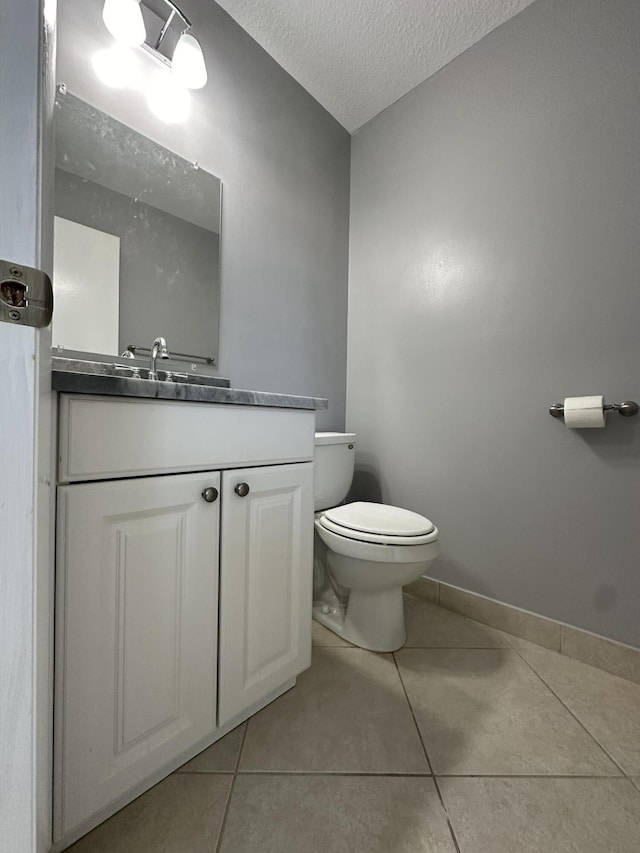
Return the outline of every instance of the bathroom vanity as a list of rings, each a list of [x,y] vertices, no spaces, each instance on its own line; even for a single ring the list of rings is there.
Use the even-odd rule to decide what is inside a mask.
[[[312,588],[314,410],[326,407],[326,400],[235,389],[215,376],[180,372],[191,362],[217,364],[222,180],[76,96],[62,84],[56,98],[56,160],[54,281],[58,286],[52,334],[57,351],[101,352],[107,362],[53,358],[53,389],[58,392],[58,430],[54,738],[54,852],[64,848],[286,690],[310,663]],[[160,332],[168,337],[154,340],[148,367],[117,354],[138,354]],[[154,362],[169,353],[177,364],[166,374]]]
[[[100,376],[96,393],[96,376],[67,370],[59,364],[52,377],[59,394],[55,713],[54,848],[60,850],[292,686],[298,673],[309,666],[311,646],[314,409],[326,407],[326,400],[242,391],[221,387]]]

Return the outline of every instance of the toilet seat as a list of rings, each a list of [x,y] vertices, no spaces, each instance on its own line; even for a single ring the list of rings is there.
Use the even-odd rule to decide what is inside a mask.
[[[319,525],[335,534],[355,541],[385,545],[416,546],[433,542],[438,536],[437,528],[430,520],[414,512],[393,506],[364,502],[356,502],[327,510],[318,517]]]

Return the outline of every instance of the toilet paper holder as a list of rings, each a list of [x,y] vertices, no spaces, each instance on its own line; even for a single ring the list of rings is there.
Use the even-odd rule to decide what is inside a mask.
[[[637,415],[640,410],[640,406],[635,401],[625,401],[621,403],[607,404],[603,406],[604,411],[616,411],[624,417],[631,417]],[[564,414],[564,405],[561,403],[557,403],[550,406],[549,411],[550,415],[555,418],[563,418]]]

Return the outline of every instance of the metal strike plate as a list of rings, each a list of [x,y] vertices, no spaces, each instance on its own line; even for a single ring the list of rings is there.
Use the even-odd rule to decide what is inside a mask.
[[[0,321],[43,329],[50,324],[53,311],[53,292],[51,280],[48,275],[40,270],[0,259]]]

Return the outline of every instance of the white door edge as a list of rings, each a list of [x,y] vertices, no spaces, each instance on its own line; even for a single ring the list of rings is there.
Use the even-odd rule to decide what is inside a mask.
[[[45,853],[51,840],[51,719],[52,459],[50,365],[50,332],[0,323],[0,580],[0,770],[2,846],[5,853]],[[53,99],[54,0],[23,0],[19,3],[4,4],[0,32],[0,140],[0,197],[4,209],[0,229],[0,257],[51,271],[52,215],[51,123]]]

